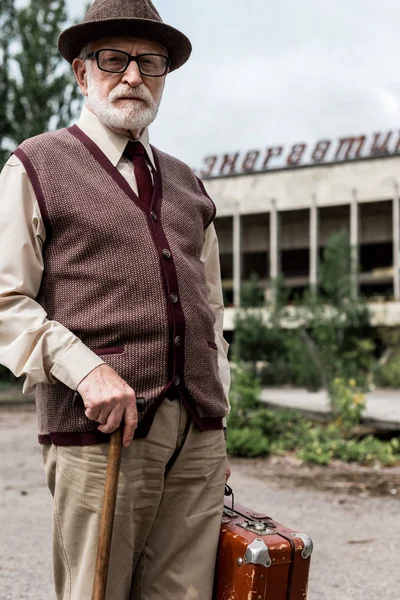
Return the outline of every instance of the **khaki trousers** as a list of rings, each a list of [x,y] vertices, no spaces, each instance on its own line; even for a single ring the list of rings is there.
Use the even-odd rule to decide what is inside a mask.
[[[123,450],[107,590],[107,600],[211,600],[214,570],[223,505],[226,458],[225,442],[222,431],[200,432],[189,418],[183,402],[165,399],[157,413],[148,438],[135,440],[129,448]],[[108,445],[100,445],[77,447],[43,446],[43,454],[48,486],[54,498],[53,561],[57,600],[83,600],[91,598],[108,451]]]

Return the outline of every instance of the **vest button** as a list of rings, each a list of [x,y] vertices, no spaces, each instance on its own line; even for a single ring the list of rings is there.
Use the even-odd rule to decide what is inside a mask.
[[[157,214],[153,209],[151,212],[151,216],[154,221],[157,221],[158,219]]]
[[[162,252],[162,256],[166,259],[170,259],[171,257],[171,252],[167,249],[163,249]]]
[[[180,336],[176,336],[174,340],[175,347],[176,346],[180,346],[181,342],[181,338]]]
[[[174,381],[175,385],[179,385],[181,380],[179,375],[176,375],[174,379]]]
[[[177,303],[178,301],[178,295],[175,293],[171,293],[170,296],[171,300],[173,303]]]

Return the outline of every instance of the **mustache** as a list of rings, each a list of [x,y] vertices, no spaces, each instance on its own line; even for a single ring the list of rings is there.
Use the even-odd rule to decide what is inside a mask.
[[[152,103],[152,97],[150,91],[143,85],[137,87],[133,89],[122,84],[117,86],[110,92],[109,97],[109,101],[113,102],[114,101],[121,98],[125,98],[141,100],[151,105]]]

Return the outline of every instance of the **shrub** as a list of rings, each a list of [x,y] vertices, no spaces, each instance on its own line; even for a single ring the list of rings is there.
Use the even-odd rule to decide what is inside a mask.
[[[249,427],[245,427],[242,429],[234,429],[229,432],[229,436],[227,442],[227,446],[229,455],[239,457],[255,458],[257,457],[268,456],[270,452],[270,445],[268,440],[259,429]]]
[[[376,383],[383,387],[400,388],[400,351],[396,350],[391,353],[386,363],[380,366],[377,371],[376,376]]]
[[[351,439],[351,428],[360,421],[362,408],[365,404],[365,399],[355,381],[340,379],[333,381],[335,421],[327,425],[317,424],[307,419],[298,411],[273,411],[266,408],[260,401],[260,384],[250,371],[242,366],[236,366],[233,371],[233,380],[231,398],[232,408],[228,423],[227,451],[232,456],[247,457],[252,458],[294,452],[303,461],[326,465],[334,459],[365,464],[370,464],[377,461],[384,465],[392,465],[400,460],[400,442],[398,437],[386,442],[371,436],[361,439]]]
[[[287,361],[290,366],[290,371],[291,377],[289,382],[298,387],[304,387],[311,391],[316,391],[320,389],[323,383],[320,372],[312,360],[310,360],[309,352],[299,330],[287,330],[287,334],[285,338],[285,342]]]
[[[366,405],[366,399],[364,395],[354,379],[347,380],[342,378],[336,378],[329,384],[329,391],[332,414],[335,419],[337,424],[344,430],[352,428],[360,423],[363,411]]]
[[[240,296],[240,304],[242,308],[260,307],[264,305],[265,301],[264,290],[261,284],[260,285],[259,277],[256,273],[252,273],[249,280],[245,282],[241,285]]]
[[[371,436],[369,436],[361,440],[346,440],[337,454],[337,458],[341,459],[348,462],[357,462],[367,464],[377,461],[386,466],[394,465],[399,459],[399,442],[397,438],[394,438],[390,441],[383,441]]]

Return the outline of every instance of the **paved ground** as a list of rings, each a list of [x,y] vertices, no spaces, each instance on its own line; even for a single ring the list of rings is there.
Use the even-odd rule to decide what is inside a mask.
[[[392,429],[400,432],[400,390],[377,389],[366,394],[366,398],[367,404],[364,413],[364,423],[383,429]],[[262,392],[262,397],[263,401],[270,405],[297,409],[313,413],[325,413],[329,411],[329,403],[327,395],[325,391],[313,392],[309,392],[305,389],[293,388],[264,388]]]
[[[238,501],[260,511],[266,511],[276,519],[311,535],[315,544],[308,600],[386,600],[399,597],[400,578],[398,541],[400,537],[399,496],[369,497],[362,495],[348,495],[342,491],[330,492],[290,487],[287,480],[283,486],[278,478],[274,481],[270,463],[264,470],[263,461],[233,461],[233,474],[231,480]],[[52,600],[50,535],[51,527],[51,500],[45,486],[39,449],[36,443],[36,422],[32,408],[5,409],[0,408],[0,451],[2,458],[0,467],[0,600]]]

